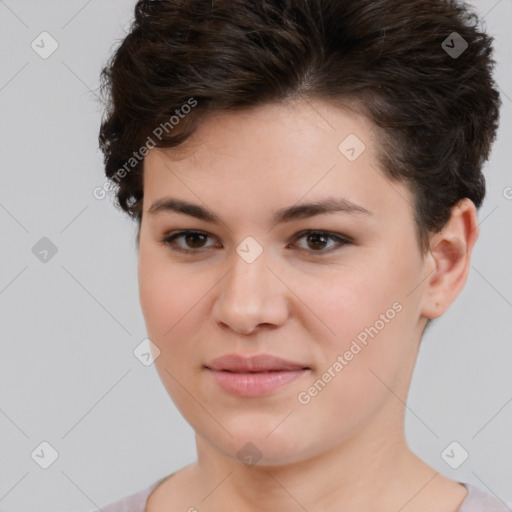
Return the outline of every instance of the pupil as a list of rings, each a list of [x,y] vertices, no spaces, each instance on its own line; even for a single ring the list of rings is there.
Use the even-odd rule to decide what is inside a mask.
[[[187,240],[187,244],[195,248],[200,247],[202,246],[201,242],[200,244],[196,246],[193,242],[191,243],[189,243],[191,239],[193,239],[195,238],[197,242],[197,238],[203,238],[203,243],[204,241],[204,235],[196,233],[192,233],[192,234],[189,233],[186,238]]]
[[[323,247],[315,247],[318,248],[322,248],[325,246],[325,242],[326,236],[321,234],[310,234],[308,238],[309,240],[314,239],[323,239],[323,241],[319,244]],[[315,245],[315,243],[312,244]]]

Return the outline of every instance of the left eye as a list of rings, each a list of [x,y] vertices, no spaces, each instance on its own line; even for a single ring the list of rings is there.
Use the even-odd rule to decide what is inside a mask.
[[[188,253],[200,252],[201,250],[212,246],[205,246],[204,243],[210,237],[207,233],[198,231],[185,230],[169,234],[160,239],[164,245],[170,246],[174,250],[181,252]],[[343,246],[353,243],[341,236],[323,231],[317,231],[309,230],[297,234],[293,239],[295,242],[302,239],[306,239],[309,246],[314,248],[313,250],[306,248],[299,248],[314,253],[322,253],[331,252],[325,250],[328,240],[335,241],[334,246]],[[180,246],[175,242],[180,239],[186,242],[186,247]],[[332,244],[328,249],[332,249]]]
[[[311,248],[311,242],[316,249],[310,252],[317,252],[325,253],[331,251],[324,251],[326,245],[328,240],[333,240],[336,242],[333,246],[340,246],[349,245],[351,242],[341,236],[322,231],[308,231],[297,234],[294,240],[299,240],[305,238],[310,246]],[[332,244],[328,249],[332,249]]]

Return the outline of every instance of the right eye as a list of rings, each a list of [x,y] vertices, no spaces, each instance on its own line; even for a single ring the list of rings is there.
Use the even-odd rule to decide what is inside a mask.
[[[187,230],[181,230],[183,231],[173,232],[162,237],[160,241],[165,245],[176,251],[186,253],[195,253],[200,252],[201,249],[205,248],[204,242],[209,236],[207,233],[199,231]],[[188,245],[185,247],[181,246],[175,242],[180,239]],[[207,249],[210,246],[206,246]]]

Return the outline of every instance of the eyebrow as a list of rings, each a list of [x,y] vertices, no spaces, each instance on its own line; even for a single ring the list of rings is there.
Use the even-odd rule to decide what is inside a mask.
[[[359,205],[343,198],[326,198],[324,200],[300,204],[282,208],[276,211],[273,217],[274,224],[289,222],[293,220],[311,217],[318,215],[332,213],[362,214],[373,215],[370,211]],[[214,212],[202,206],[185,201],[172,198],[164,198],[155,201],[149,209],[148,213],[155,214],[161,212],[175,212],[191,216],[201,220],[217,224],[223,223],[222,219]]]

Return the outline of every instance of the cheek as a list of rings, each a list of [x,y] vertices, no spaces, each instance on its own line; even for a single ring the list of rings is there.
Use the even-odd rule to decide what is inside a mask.
[[[174,306],[175,299],[174,294],[170,292],[168,277],[161,272],[157,265],[152,264],[151,258],[141,255],[139,259],[139,296],[141,307],[149,334],[160,338],[171,326],[170,321],[171,319],[167,316],[170,311],[175,311]]]
[[[368,394],[386,390],[384,384],[377,379],[379,375],[385,383],[394,382],[408,367],[411,352],[407,347],[406,332],[410,332],[409,319],[412,310],[405,301],[404,284],[400,276],[391,274],[380,261],[372,267],[371,262],[361,262],[361,268],[342,269],[338,272],[332,272],[330,279],[313,280],[299,292],[309,299],[304,303],[320,318],[318,334],[313,337],[318,340],[318,369],[316,379],[329,370],[337,376],[328,387],[337,390],[349,403],[353,400],[368,399]],[[329,380],[329,375],[325,375],[325,380]],[[337,359],[342,356],[342,363]]]
[[[161,340],[178,321],[183,318],[197,300],[195,298],[199,291],[195,286],[195,281],[187,277],[186,273],[176,265],[171,265],[169,261],[165,256],[165,252],[142,244],[139,252],[138,273],[139,298],[148,333]]]
[[[413,359],[409,350],[405,348],[404,330],[407,325],[408,310],[396,293],[387,286],[384,279],[379,280],[367,275],[363,278],[360,274],[358,279],[340,280],[332,283],[326,293],[320,293],[320,289],[316,289],[317,302],[310,305],[336,334],[318,338],[319,363],[315,373],[301,389],[302,395],[296,397],[302,414],[296,417],[307,421],[310,429],[327,439],[337,436],[346,436],[359,429],[384,407],[389,399],[391,407],[400,406],[401,402],[392,396],[390,389],[396,391],[399,396],[404,396],[401,388],[410,370]]]
[[[199,371],[204,357],[200,343],[201,324],[205,324],[209,314],[208,294],[216,281],[208,279],[206,275],[195,272],[189,267],[170,262],[163,251],[141,251],[139,258],[139,297],[148,335],[161,351],[155,363],[164,383],[173,396],[179,393],[179,388],[168,372],[180,382],[191,379],[191,372]]]
[[[377,321],[381,313],[385,313],[397,299],[397,294],[391,290],[384,273],[372,271],[370,261],[367,265],[362,264],[360,268],[349,268],[331,269],[328,273],[306,281],[298,276],[295,283],[304,283],[296,288],[305,305],[323,321],[326,331],[331,333],[327,339],[332,338],[334,344],[343,344]]]
[[[139,282],[139,297],[148,335],[161,352],[155,361],[155,366],[165,387],[173,401],[184,416],[188,417],[188,410],[191,406],[190,397],[179,384],[187,383],[186,387],[188,390],[191,375],[199,366],[199,351],[190,335],[198,325],[194,316],[201,306],[199,299],[208,289],[198,289],[198,280],[186,275],[178,266],[169,264],[157,251],[141,250],[139,254],[138,278]]]

